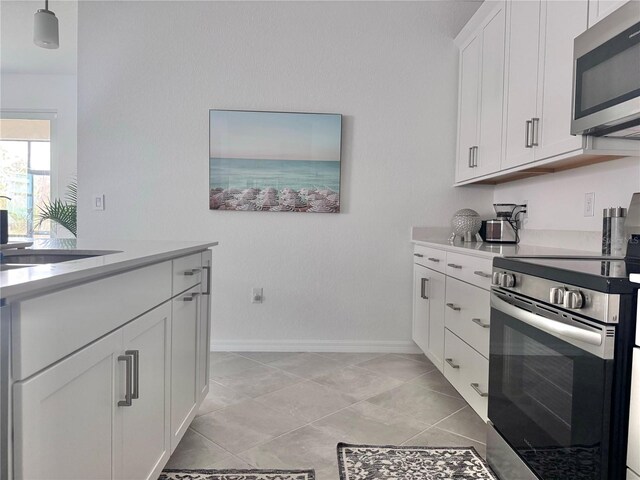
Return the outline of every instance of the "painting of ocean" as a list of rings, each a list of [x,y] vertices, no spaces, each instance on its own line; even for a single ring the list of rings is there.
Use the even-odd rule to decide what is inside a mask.
[[[210,110],[209,209],[216,210],[326,213],[338,213],[340,209],[341,129],[341,114],[320,114]]]

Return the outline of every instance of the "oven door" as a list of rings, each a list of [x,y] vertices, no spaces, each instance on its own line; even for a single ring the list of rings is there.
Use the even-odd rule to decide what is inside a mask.
[[[606,460],[608,448],[610,400],[613,360],[606,358],[612,356],[608,337],[616,332],[613,326],[596,326],[584,323],[569,315],[512,295],[507,295],[494,291],[491,300],[490,368],[489,387],[489,418],[496,429],[535,474],[545,480],[582,479],[599,480],[606,478]]]

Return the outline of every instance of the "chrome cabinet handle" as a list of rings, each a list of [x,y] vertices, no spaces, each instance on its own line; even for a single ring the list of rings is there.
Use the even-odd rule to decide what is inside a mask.
[[[473,146],[472,148],[473,152],[472,161],[472,167],[475,168],[478,166],[477,160],[478,156],[478,146]]]
[[[469,168],[473,168],[472,162],[473,148],[474,147],[469,147],[468,162],[468,166]]]
[[[530,131],[532,127],[532,120],[526,120],[525,125],[525,148],[531,148],[534,146],[531,142],[531,136]]]
[[[428,260],[433,262],[438,263],[440,262],[440,259],[435,258],[431,257],[428,257]]]
[[[454,363],[452,358],[445,358],[445,362],[452,368],[455,369],[459,369],[460,367],[460,366]]]
[[[462,269],[462,266],[456,264],[450,263],[449,263],[446,265],[452,268],[458,269]]]
[[[133,386],[131,396],[132,399],[139,399],[139,350],[126,350],[124,354],[129,355],[133,358],[133,365],[132,369],[134,373],[133,378]]]
[[[416,253],[412,254],[416,257],[424,257],[424,255],[422,254]]]
[[[429,299],[428,298],[426,295],[426,286],[429,279],[427,278],[422,278],[421,281],[421,298],[425,299]]]
[[[184,272],[185,277],[186,276],[192,276],[200,272],[201,270],[201,268],[194,268],[192,269]]]
[[[203,269],[206,270],[207,274],[207,288],[205,292],[203,292],[203,295],[210,295],[211,293],[211,267],[209,266],[204,266]]]
[[[471,321],[476,324],[483,328],[490,328],[490,324],[484,323],[478,318],[472,318]]]
[[[470,383],[470,385],[479,396],[483,397],[487,397],[488,395],[488,393],[486,392],[482,392],[479,387],[479,384],[477,383]]]
[[[183,301],[188,302],[193,301],[193,296],[187,296],[182,298]]]
[[[461,308],[457,306],[452,303],[446,303],[446,306],[455,311],[460,311],[461,309]]]
[[[130,406],[132,405],[132,355],[120,355],[117,360],[125,362],[125,400],[120,400],[117,404],[119,407]]]
[[[481,271],[473,271],[474,274],[484,278],[491,278],[491,275]]]
[[[531,119],[532,125],[531,129],[532,131],[532,136],[531,145],[534,146],[538,146],[539,144],[539,126],[540,118],[535,117]]]

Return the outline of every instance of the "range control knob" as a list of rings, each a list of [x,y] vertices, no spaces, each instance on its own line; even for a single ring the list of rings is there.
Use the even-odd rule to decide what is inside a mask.
[[[562,287],[552,287],[550,290],[549,299],[550,303],[554,305],[563,305],[564,300],[565,296],[565,289]]]
[[[500,286],[500,281],[501,273],[497,272],[493,272],[491,282],[492,286]]]
[[[515,275],[508,273],[504,273],[500,275],[500,286],[504,288],[511,288],[515,286],[516,282]]]
[[[582,294],[579,290],[566,290],[564,295],[563,304],[565,308],[574,309],[581,309],[584,303],[584,298]]]

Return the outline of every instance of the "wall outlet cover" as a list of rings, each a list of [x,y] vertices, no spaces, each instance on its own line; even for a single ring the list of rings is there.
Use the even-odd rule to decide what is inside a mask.
[[[262,303],[263,299],[263,289],[261,288],[253,288],[251,294],[251,303]]]
[[[585,193],[584,202],[584,217],[593,217],[595,209],[595,192]]]
[[[94,195],[93,196],[93,210],[97,211],[101,211],[105,210],[105,195],[103,194],[96,195],[98,194]]]

